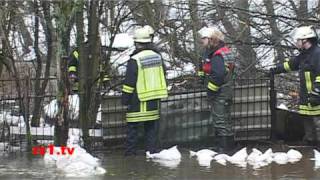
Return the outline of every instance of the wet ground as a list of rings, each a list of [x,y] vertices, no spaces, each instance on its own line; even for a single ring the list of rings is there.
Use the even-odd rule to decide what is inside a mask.
[[[295,164],[290,164],[280,165],[273,163],[260,169],[254,169],[249,165],[245,168],[241,168],[231,164],[223,166],[213,161],[211,163],[211,167],[209,168],[199,166],[197,160],[194,158],[189,158],[188,149],[180,149],[182,156],[180,164],[175,168],[165,166],[157,162],[149,161],[142,154],[135,157],[124,157],[121,150],[110,153],[98,153],[95,155],[102,160],[102,165],[108,172],[103,176],[98,176],[82,178],[83,179],[157,179],[161,180],[166,179],[320,179],[320,169],[315,168],[315,162],[309,159],[315,157],[311,148],[304,148],[302,149],[298,149],[303,155],[303,159]],[[35,156],[31,154],[14,154],[0,156],[1,165],[0,166],[0,179],[72,179],[66,177],[54,167],[49,167],[45,165],[43,159],[39,156]],[[73,178],[77,180],[81,178]]]

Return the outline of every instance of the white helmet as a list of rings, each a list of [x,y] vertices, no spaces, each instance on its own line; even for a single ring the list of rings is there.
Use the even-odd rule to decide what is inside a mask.
[[[205,27],[201,28],[198,32],[200,36],[200,38],[216,38],[220,40],[224,41],[224,36],[222,32],[216,28],[214,27]]]
[[[312,27],[313,26],[303,26],[301,27],[300,27],[296,29],[295,29],[293,37],[298,40],[300,39],[304,39],[313,38],[317,37],[316,33]]]
[[[151,38],[149,30],[146,28],[139,28],[135,30],[134,33],[134,37],[133,35],[134,42],[143,43],[148,43],[152,41],[152,38]]]
[[[150,35],[154,35],[155,32],[153,28],[149,25],[146,25],[142,28],[144,28],[148,31]]]
[[[212,28],[206,27],[202,27],[204,28],[201,28],[198,32],[200,36],[200,38],[210,38],[214,32],[214,29]]]

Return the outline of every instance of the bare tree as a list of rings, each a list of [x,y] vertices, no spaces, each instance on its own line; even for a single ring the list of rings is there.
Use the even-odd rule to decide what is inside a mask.
[[[54,144],[61,146],[66,144],[68,137],[69,124],[68,119],[68,97],[69,91],[67,69],[67,58],[63,58],[67,56],[69,47],[70,31],[73,23],[73,19],[75,15],[75,4],[72,2],[59,1],[54,3],[54,7],[56,19],[56,27],[57,35],[53,41],[56,41],[57,49],[55,58],[54,58],[57,65],[57,74],[59,79],[58,82],[58,92],[57,97],[59,110],[57,119],[55,123],[55,127],[54,136],[55,134]]]
[[[198,41],[198,31],[200,28],[201,24],[199,16],[198,1],[199,0],[189,0],[189,4],[188,2],[190,14],[192,25],[191,23],[192,28],[193,42],[194,40],[193,44],[195,51],[194,50],[195,56],[191,59],[193,59],[197,60],[199,56],[200,52],[200,49]],[[194,62],[196,63],[195,60]]]
[[[45,33],[47,49],[47,53],[45,64],[44,77],[42,76],[43,72],[42,62],[44,61],[40,54],[39,45],[39,19],[40,15],[38,2],[36,1],[34,2],[35,10],[35,32],[34,37],[35,41],[34,46],[36,57],[37,66],[35,70],[36,71],[35,78],[34,88],[35,92],[34,106],[33,107],[31,125],[34,126],[39,126],[40,119],[41,113],[41,107],[49,79],[51,63],[53,56],[52,50],[54,49],[53,44],[53,30],[52,19],[50,11],[50,2],[46,1],[41,2],[41,4],[43,11],[45,21],[44,26],[45,24]],[[42,80],[42,85],[41,83]]]
[[[88,43],[80,46],[80,100],[80,124],[82,129],[84,142],[86,147],[90,147],[90,141],[88,128],[90,124],[95,121],[97,105],[96,102],[97,90],[96,81],[99,76],[98,71],[99,67],[101,47],[99,36],[99,5],[99,1],[90,1],[89,5],[88,18]]]
[[[0,13],[0,42],[1,46],[0,63],[0,78],[4,69],[4,66],[10,73],[10,63],[6,55],[6,48],[8,48],[8,34],[5,34],[5,27],[7,26],[8,22],[6,22],[6,16],[5,18],[6,9],[5,11],[6,4],[2,2],[1,4]]]

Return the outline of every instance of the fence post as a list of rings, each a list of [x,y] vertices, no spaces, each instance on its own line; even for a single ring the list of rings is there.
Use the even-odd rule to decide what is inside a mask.
[[[277,120],[276,115],[276,107],[277,101],[276,96],[276,92],[274,83],[275,79],[274,77],[275,77],[273,73],[271,73],[270,80],[270,102],[271,118],[271,139],[272,141],[276,140],[276,128],[277,130],[276,123]]]
[[[29,115],[30,99],[30,90],[29,88],[31,87],[30,73],[29,74],[25,79],[25,87],[23,91],[24,92],[23,99],[24,112],[23,112],[25,124],[26,124],[26,134],[28,150],[31,151],[32,147],[32,136],[30,128],[29,120],[30,113]]]

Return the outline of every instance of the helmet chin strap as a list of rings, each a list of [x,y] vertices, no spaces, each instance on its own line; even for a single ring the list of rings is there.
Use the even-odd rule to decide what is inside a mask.
[[[315,33],[317,41],[318,41],[318,45],[319,43],[319,37],[317,32],[315,26],[311,26],[311,27]]]
[[[302,43],[300,48],[298,48],[299,51],[304,51],[310,48],[312,45],[310,44],[310,46],[305,44],[308,43],[308,40],[304,39],[302,40]],[[306,46],[309,46],[309,47],[306,47]],[[309,42],[310,43],[310,42]]]
[[[307,40],[305,39],[301,39],[301,47],[299,48],[298,49],[302,51],[305,50],[307,49],[304,47],[307,42]]]

